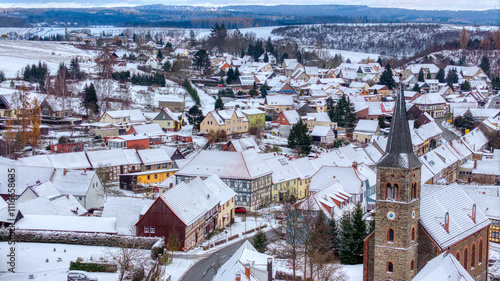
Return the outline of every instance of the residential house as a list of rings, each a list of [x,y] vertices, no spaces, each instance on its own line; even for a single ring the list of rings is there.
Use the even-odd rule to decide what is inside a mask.
[[[212,281],[224,281],[228,280],[245,281],[271,281],[276,279],[276,267],[273,267],[275,257],[258,252],[247,239],[240,247],[217,271],[215,276],[213,277]]]
[[[310,134],[310,135],[313,139],[313,141],[327,145],[332,145],[335,141],[335,135],[331,127],[323,126],[315,126]]]
[[[179,129],[179,122],[180,122],[172,112],[170,108],[166,107],[165,107],[160,110],[160,111],[157,116],[152,119],[152,124],[157,124],[161,127],[160,128],[166,131],[175,131]]]
[[[273,132],[285,137],[289,137],[288,136],[292,127],[301,120],[301,118],[297,112],[296,110],[286,110],[288,111],[284,111],[280,112],[271,125],[274,127]]]
[[[316,112],[312,113],[306,113],[304,119],[306,123],[309,130],[314,130],[312,129],[316,126],[330,127],[333,131],[337,130],[337,124],[336,122],[332,122],[329,117],[327,112]]]
[[[266,114],[268,114],[272,116],[286,110],[290,110],[294,109],[294,101],[292,96],[286,95],[267,95],[265,99],[265,106]]]
[[[57,169],[52,177],[51,181],[60,193],[64,195],[71,195],[87,210],[97,209],[103,207],[105,191],[103,184],[99,178],[96,171],[84,170],[77,170]]]
[[[109,149],[120,149],[124,148],[131,149],[148,149],[150,146],[150,139],[148,136],[140,135],[123,135],[119,136],[105,137],[105,141]]]
[[[251,136],[249,137],[237,139],[233,139],[231,140],[223,146],[222,150],[225,151],[232,151],[241,152],[250,149],[255,149],[256,151],[261,152],[260,148],[259,147],[255,141],[254,137]]]
[[[153,124],[135,125],[132,126],[127,133],[127,135],[146,136],[148,137],[151,145],[155,145],[163,143],[166,141],[166,135],[158,123],[153,123]]]
[[[444,117],[445,111],[445,106],[446,102],[439,94],[435,93],[428,93],[421,96],[412,102],[423,112],[428,112],[431,117],[436,118],[440,118]]]
[[[161,96],[159,97],[158,106],[161,108],[167,108],[174,112],[184,112],[185,108],[185,100],[182,99],[172,95],[164,95],[166,96]]]
[[[418,77],[418,75],[421,69],[423,70],[424,74],[424,79],[427,78],[428,73],[430,73],[431,79],[435,79],[437,74],[439,71],[439,67],[438,67],[434,64],[411,64],[402,72],[403,75],[403,79],[406,79],[411,76]]]
[[[221,130],[225,131],[229,135],[239,133],[243,133],[248,132],[249,128],[249,122],[248,118],[244,115],[242,111],[238,109],[239,110],[220,110],[212,111],[207,114],[203,120],[200,125],[200,132],[207,133],[211,131],[217,131]]]
[[[271,198],[272,202],[280,202],[292,199],[302,199],[307,194],[307,190],[305,188],[299,189],[299,174],[294,166],[290,162],[286,157],[282,156],[277,156],[273,157],[270,157],[264,160],[269,168],[272,170],[272,175]]]
[[[141,166],[142,162],[137,153],[135,149],[113,149],[111,150],[90,151],[86,152],[87,157],[93,169],[99,172],[103,173],[107,172],[106,178],[110,181],[119,181],[119,175],[132,172],[137,172],[141,171]]]
[[[265,126],[265,112],[261,110],[257,109],[243,109],[245,110],[241,110],[241,111],[247,118],[249,122],[249,128],[253,127],[264,128]]]
[[[380,128],[379,126],[379,122],[376,120],[359,120],[358,123],[355,128],[353,134],[354,139],[357,141],[365,143],[369,143],[373,135],[377,134]]]
[[[129,130],[131,125],[138,124],[142,124],[148,122],[140,110],[136,109],[131,110],[126,110],[108,111],[104,112],[102,116],[100,117],[99,122],[106,123],[110,123],[124,133]]]
[[[266,164],[260,155],[253,148],[242,152],[220,151],[202,151],[194,157],[183,167],[175,174],[177,184],[183,181],[189,182],[196,177],[200,177],[205,178],[215,174],[220,178],[232,189],[237,193],[235,207],[244,207],[248,210],[252,211],[261,208],[265,202],[269,200],[270,192],[270,187],[272,183],[272,171]]]

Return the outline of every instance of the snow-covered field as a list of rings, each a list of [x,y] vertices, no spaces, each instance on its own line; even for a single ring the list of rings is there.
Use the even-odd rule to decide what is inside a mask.
[[[72,45],[58,42],[23,41],[22,41],[0,40],[0,70],[4,71],[7,78],[15,78],[18,74],[22,76],[22,69],[28,64],[38,63],[40,61],[45,61],[47,64],[52,74],[56,73],[60,63],[63,62],[69,65],[70,59],[76,56],[86,59],[90,59],[95,56],[95,52],[83,50],[79,49]],[[87,71],[90,65],[85,64],[81,64],[82,70]]]
[[[41,243],[16,243],[16,273],[5,273],[7,269],[7,258],[5,254],[0,255],[0,280],[7,281],[28,280],[30,275],[34,276],[35,280],[44,281],[66,280],[68,272],[70,261],[74,261],[79,257],[88,260],[92,257],[93,261],[102,258],[109,260],[111,252],[118,251],[118,248],[114,248],[91,246]],[[118,273],[88,273],[89,276],[97,278],[100,281],[114,281],[118,280]],[[7,253],[7,247],[10,247],[5,241],[0,244],[0,253]],[[150,252],[149,250],[142,250],[145,259],[148,259]],[[60,262],[56,261],[61,258]]]

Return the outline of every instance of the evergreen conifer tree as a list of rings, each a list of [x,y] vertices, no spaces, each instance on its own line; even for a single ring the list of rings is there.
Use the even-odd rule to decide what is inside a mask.
[[[163,59],[163,55],[161,51],[161,49],[159,49],[157,53],[157,58],[161,61]]]
[[[354,230],[351,219],[350,215],[346,212],[340,220],[339,235],[339,244],[338,242],[339,247],[338,252],[340,260],[343,264],[357,264],[357,259],[353,255],[353,251],[355,243],[353,239],[353,234]]]
[[[308,133],[308,129],[306,124],[300,119],[296,124],[292,126],[288,139],[288,146],[293,149],[297,149],[299,155],[307,155],[310,153],[313,141],[311,136]]]
[[[215,110],[223,109],[224,107],[223,101],[222,100],[220,96],[219,96],[216,101],[215,104]]]
[[[487,56],[483,55],[481,62],[479,66],[486,74],[486,75],[490,76],[490,65],[489,60]]]
[[[99,113],[99,109],[98,100],[95,88],[92,82],[89,86],[85,86],[84,92],[82,97],[82,101],[81,103],[83,107],[87,110],[87,115],[90,116],[91,114],[98,115]]]
[[[352,250],[354,258],[357,260],[357,263],[363,263],[364,241],[365,236],[366,238],[366,225],[362,218],[363,216],[363,212],[360,203],[358,203],[355,210],[352,215],[352,222],[353,232],[352,236],[354,241],[353,242],[354,247]]]
[[[418,81],[420,82],[424,82],[424,72],[423,68],[420,68],[418,75]]]
[[[259,230],[255,235],[253,239],[253,245],[258,252],[263,253],[266,251],[268,244],[267,237],[265,233],[261,230]]]
[[[445,73],[443,68],[440,68],[436,76],[436,79],[438,79],[439,83],[444,83],[445,81]]]
[[[396,85],[396,84],[394,80],[391,68],[389,64],[387,64],[384,71],[381,76],[380,79],[380,84],[386,85],[390,90],[394,89]]]

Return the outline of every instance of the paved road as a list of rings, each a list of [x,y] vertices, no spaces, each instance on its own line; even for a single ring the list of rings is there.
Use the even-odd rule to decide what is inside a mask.
[[[238,242],[221,249],[216,252],[211,254],[207,257],[199,261],[189,269],[180,281],[211,281],[216,273],[217,264],[219,264],[219,267],[223,265],[237,250],[244,242],[246,240],[242,240]],[[265,232],[268,239],[268,241],[274,241],[280,238],[279,237],[274,230],[269,230]],[[251,241],[250,237],[248,240]]]
[[[456,134],[449,130],[441,124],[444,120],[444,118],[437,118],[436,117],[435,122],[440,128],[443,132],[442,131],[442,136],[447,142],[452,141],[456,139],[458,139],[458,137]]]

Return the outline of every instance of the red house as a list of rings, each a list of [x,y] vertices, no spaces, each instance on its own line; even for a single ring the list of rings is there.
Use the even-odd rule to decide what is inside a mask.
[[[83,143],[61,143],[59,144],[51,145],[50,148],[53,153],[65,153],[72,152],[83,151]]]
[[[165,242],[176,237],[180,242],[180,249],[187,250],[192,248],[199,243],[203,241],[205,234],[213,231],[217,223],[217,216],[219,212],[220,204],[220,199],[206,186],[201,178],[196,178],[188,183],[182,182],[174,187],[166,191],[156,200],[139,220],[136,224],[136,233],[138,236],[165,237]]]
[[[279,114],[273,122],[273,126],[274,124],[285,125],[293,125],[297,123],[300,119],[300,115],[298,114],[296,110],[286,110],[288,111],[283,111],[279,113]]]

